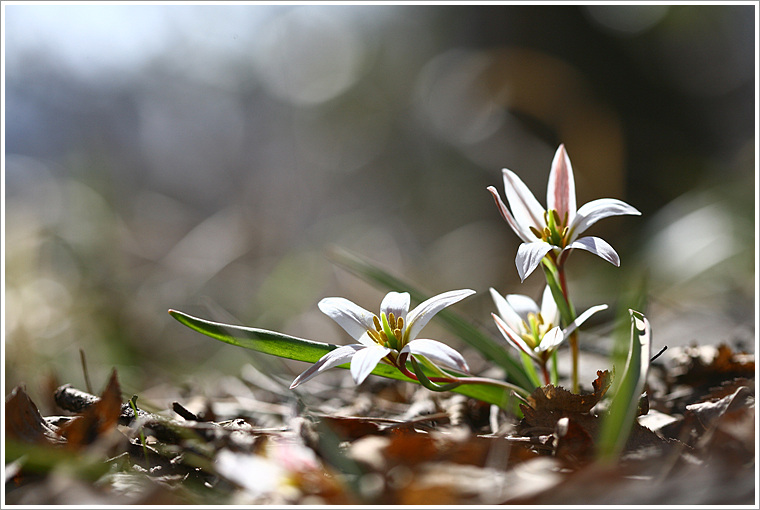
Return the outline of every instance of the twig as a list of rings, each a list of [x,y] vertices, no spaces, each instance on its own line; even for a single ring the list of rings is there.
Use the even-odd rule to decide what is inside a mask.
[[[664,346],[661,350],[650,359],[650,363],[652,362],[659,357],[666,351],[668,347],[666,346]]]
[[[80,358],[82,366],[85,383],[88,392],[92,394],[92,387],[90,382],[89,373],[87,367],[85,355],[84,350],[80,348],[79,350],[80,354]]]

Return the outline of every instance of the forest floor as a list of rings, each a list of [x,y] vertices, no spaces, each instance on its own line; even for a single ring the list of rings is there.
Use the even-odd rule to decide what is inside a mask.
[[[676,347],[650,365],[645,396],[640,400],[640,415],[622,454],[613,461],[599,461],[596,448],[598,428],[605,409],[610,374],[602,370],[582,382],[587,386],[580,396],[554,386],[539,387],[520,407],[522,416],[454,393],[435,393],[407,383],[372,377],[359,387],[339,383],[349,379],[344,371],[334,371],[312,382],[298,395],[249,364],[240,377],[226,377],[215,390],[195,393],[199,388],[157,388],[125,401],[115,369],[99,395],[65,384],[50,390],[61,415],[43,416],[22,385],[6,394],[5,503],[24,505],[156,505],[160,504],[375,505],[746,505],[757,504],[754,356],[724,346]]]

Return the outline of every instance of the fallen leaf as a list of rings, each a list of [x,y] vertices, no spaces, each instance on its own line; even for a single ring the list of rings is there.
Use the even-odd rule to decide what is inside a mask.
[[[8,437],[29,443],[46,444],[59,444],[65,442],[54,426],[50,425],[41,415],[37,407],[28,395],[22,385],[14,388],[6,399],[5,406],[5,430]]]
[[[105,389],[97,402],[86,408],[82,414],[76,418],[61,426],[61,433],[67,440],[68,445],[75,448],[90,444],[94,442],[105,433],[115,429],[121,413],[121,393],[117,377],[117,373],[115,369]]]
[[[594,443],[593,439],[586,429],[582,426],[574,419],[568,417],[564,417],[558,420],[554,433],[556,440],[555,456],[559,459],[566,465],[576,468],[593,460],[595,452]]]

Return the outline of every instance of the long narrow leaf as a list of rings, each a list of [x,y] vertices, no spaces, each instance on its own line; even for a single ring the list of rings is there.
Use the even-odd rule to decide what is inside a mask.
[[[521,364],[508,354],[503,344],[494,340],[456,313],[446,309],[439,312],[436,317],[442,322],[455,334],[478,351],[487,359],[495,363],[506,371],[508,381],[531,392],[536,386]],[[414,301],[421,302],[429,297],[408,283],[401,280],[358,256],[343,249],[336,248],[331,253],[331,258],[335,263],[377,286],[387,290],[407,291]]]
[[[186,326],[198,332],[226,343],[263,353],[293,360],[314,363],[330,351],[338,347],[337,345],[307,340],[268,330],[213,322],[198,318],[176,310],[169,310],[170,315]],[[506,408],[512,397],[505,388],[483,384],[464,384],[451,390],[491,404]],[[393,379],[416,383],[418,382],[407,377],[395,368],[384,364],[378,364],[371,374]],[[349,363],[338,368],[349,369]]]
[[[636,417],[639,400],[644,388],[649,366],[651,338],[651,328],[648,321],[644,315],[634,310],[629,310],[631,318],[631,328],[629,348],[624,372],[618,383],[613,385],[610,391],[612,398],[609,411],[603,422],[599,440],[599,459],[604,462],[614,462],[623,450]]]

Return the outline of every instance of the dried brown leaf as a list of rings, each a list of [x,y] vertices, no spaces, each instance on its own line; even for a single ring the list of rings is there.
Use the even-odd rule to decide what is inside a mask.
[[[593,439],[585,427],[579,424],[577,420],[567,417],[562,417],[557,423],[554,433],[556,440],[555,456],[568,466],[573,467],[578,467],[587,463],[593,460],[595,451]]]
[[[59,444],[65,442],[54,426],[47,423],[40,413],[37,407],[28,395],[23,386],[18,386],[12,390],[5,403],[5,419],[6,433],[8,437],[28,443],[47,444]]]
[[[61,433],[67,440],[69,446],[77,448],[92,443],[107,432],[115,429],[121,414],[121,393],[116,370],[114,370],[105,389],[97,402],[86,408],[81,415],[65,424],[61,428]]]
[[[536,389],[525,401],[520,407],[524,414],[524,418],[520,425],[521,434],[533,429],[542,433],[553,432],[557,422],[561,417],[572,416],[577,420],[589,421],[579,417],[579,415],[587,415],[590,411],[604,396],[611,383],[611,374],[606,371],[597,371],[597,378],[592,384],[594,389],[592,393],[580,395],[550,384]]]

